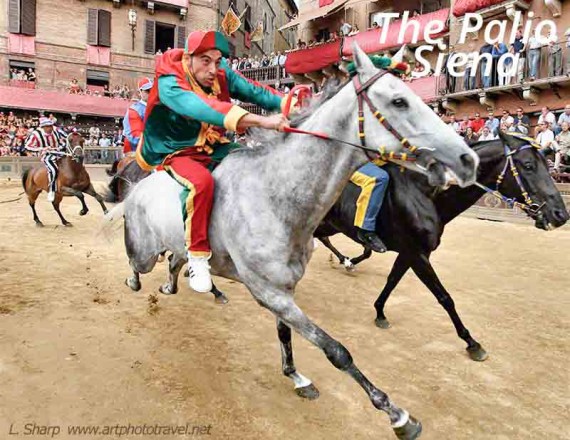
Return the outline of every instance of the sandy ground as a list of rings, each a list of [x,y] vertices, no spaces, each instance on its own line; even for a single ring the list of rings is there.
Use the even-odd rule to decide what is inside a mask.
[[[183,280],[180,294],[168,297],[156,293],[167,272],[164,263],[142,279],[144,289],[135,295],[122,283],[129,272],[121,237],[110,243],[94,235],[103,215],[93,198],[87,201],[92,210],[87,217],[78,217],[79,201],[65,199],[62,211],[75,227],[63,228],[42,194],[37,211],[46,228],[36,228],[25,199],[0,206],[0,439],[24,438],[25,424],[50,425],[62,428],[55,438],[114,438],[118,436],[74,437],[67,434],[68,425],[188,424],[204,427],[202,438],[228,439],[394,439],[386,416],[374,409],[361,389],[347,376],[335,370],[320,351],[295,335],[294,350],[298,370],[313,380],[322,394],[316,402],[298,399],[289,380],[281,375],[279,347],[272,315],[258,306],[240,284],[218,279],[218,285],[231,300],[227,306],[216,305],[211,297],[191,293]],[[388,331],[375,328],[372,305],[390,269],[395,255],[372,257],[353,275],[329,263],[329,252],[319,247],[297,292],[298,304],[320,325],[349,348],[357,364],[373,382],[424,423],[424,439],[570,439],[570,371],[568,367],[570,318],[569,228],[548,233],[526,226],[459,218],[447,230],[442,245],[432,261],[455,300],[465,324],[491,355],[483,364],[469,360],[444,311],[416,277],[407,275],[387,305],[387,315],[393,325]],[[355,255],[360,247],[339,236],[333,240],[344,252]],[[0,185],[0,201],[16,198],[20,187]],[[125,436],[120,438],[186,438],[182,436]]]

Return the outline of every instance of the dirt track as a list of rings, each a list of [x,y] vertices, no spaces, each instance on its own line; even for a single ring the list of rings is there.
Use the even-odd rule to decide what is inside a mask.
[[[231,298],[227,306],[216,305],[211,297],[191,293],[182,279],[180,294],[168,298],[159,294],[157,306],[148,301],[165,277],[165,264],[143,279],[143,290],[135,295],[122,283],[129,272],[121,237],[109,244],[94,234],[103,215],[93,199],[87,200],[92,212],[80,219],[78,201],[65,199],[62,212],[75,227],[63,228],[43,195],[38,202],[38,213],[46,228],[35,228],[26,200],[0,205],[0,439],[25,437],[8,435],[10,427],[21,432],[25,423],[60,425],[62,430],[56,438],[92,438],[67,436],[67,425],[187,424],[212,426],[208,439],[392,439],[387,417],[374,409],[361,389],[347,376],[333,369],[322,353],[295,335],[293,343],[297,369],[314,381],[322,396],[314,402],[301,401],[294,393],[290,381],[281,375],[279,350],[274,318],[252,300],[243,286],[220,279],[217,285]],[[569,228],[548,233],[526,226],[459,218],[448,228],[442,245],[432,261],[455,300],[465,324],[491,355],[483,364],[469,360],[443,309],[413,275],[408,274],[389,302],[386,311],[393,328],[379,331],[373,324],[373,302],[390,269],[395,254],[374,257],[361,265],[354,276],[329,263],[329,252],[319,246],[297,291],[298,302],[310,317],[349,348],[357,364],[373,382],[424,423],[424,439],[570,439],[570,371],[568,367],[570,318]],[[332,241],[347,253],[356,254],[360,248],[340,236]],[[20,187],[0,185],[0,201],[17,197]],[[187,438],[180,436],[143,438]]]

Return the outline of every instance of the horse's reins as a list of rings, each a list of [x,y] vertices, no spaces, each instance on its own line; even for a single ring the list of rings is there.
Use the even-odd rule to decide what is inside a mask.
[[[358,111],[359,133],[360,144],[355,143],[334,137],[322,132],[317,132],[304,130],[292,127],[285,127],[284,132],[309,135],[320,139],[337,142],[363,150],[370,159],[409,161],[416,161],[417,157],[414,154],[419,148],[410,144],[407,138],[401,136],[398,132],[386,119],[378,110],[371,101],[366,92],[375,82],[389,72],[385,70],[380,70],[379,72],[363,84],[361,84],[358,75],[355,75],[352,81],[354,85],[358,100]],[[393,135],[399,140],[403,147],[407,149],[412,154],[390,152],[386,154],[384,145],[378,148],[379,149],[367,147],[365,143],[364,122],[364,103],[366,103],[376,119]],[[291,91],[285,105],[284,115],[288,116],[295,91],[299,90],[299,102],[301,103],[303,98],[310,93],[307,86],[295,86]],[[369,153],[374,153],[375,157],[371,158]]]
[[[532,217],[538,215],[546,203],[539,204],[532,201],[532,200],[525,188],[515,164],[514,163],[513,156],[520,151],[534,147],[530,144],[525,144],[512,151],[506,142],[504,148],[506,160],[505,164],[495,183],[495,189],[492,189],[478,182],[474,182],[476,186],[482,189],[487,193],[490,194],[504,202],[508,207],[512,209],[516,207],[520,209],[528,215]],[[503,195],[500,191],[500,186],[504,179],[508,170],[509,169],[517,184],[525,201],[523,203],[519,202],[514,198],[509,198]]]

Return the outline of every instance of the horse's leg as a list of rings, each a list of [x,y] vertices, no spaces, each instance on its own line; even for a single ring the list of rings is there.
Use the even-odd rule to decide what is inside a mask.
[[[85,202],[85,200],[84,196],[82,192],[69,187],[63,187],[62,186],[61,191],[76,197],[81,201],[82,207],[81,211],[79,213],[80,216],[83,216],[87,214],[89,210]]]
[[[386,302],[393,291],[409,268],[410,266],[406,258],[400,253],[394,263],[384,288],[374,304],[377,315],[375,322],[376,326],[383,329],[386,329],[390,327],[390,322],[385,318],[384,309]]]
[[[35,191],[30,194],[31,193],[27,193],[30,208],[32,209],[33,217],[33,219],[37,227],[42,227],[44,226],[42,222],[40,220],[37,214],[35,206],[36,201],[38,197],[41,192],[41,189],[37,190],[34,190],[33,188],[29,190],[31,191]]]
[[[420,254],[410,262],[412,269],[418,277],[428,288],[447,312],[452,321],[458,335],[462,339],[467,343],[467,351],[471,359],[477,361],[484,361],[488,356],[486,352],[483,348],[470,334],[467,328],[465,327],[457,313],[453,299],[442,284],[431,264],[428,256],[424,254]]]
[[[317,239],[323,243],[325,247],[329,249],[338,259],[340,264],[344,265],[345,269],[349,271],[353,270],[353,265],[351,262],[350,258],[345,256],[333,246],[329,238],[330,237],[320,237]]]
[[[104,202],[104,198],[95,191],[93,185],[90,183],[89,187],[85,190],[83,192],[95,198],[99,203],[105,215],[109,212],[108,211]]]
[[[211,292],[214,296],[215,298],[215,302],[218,304],[226,304],[230,301],[229,300],[223,292],[221,291],[213,284],[213,286]]]
[[[73,225],[65,219],[62,214],[59,207],[62,199],[62,196],[60,192],[57,192],[55,198],[55,199],[52,203],[53,206],[61,221],[64,226],[68,226],[69,227]]]
[[[166,295],[176,294],[178,290],[177,286],[179,273],[187,259],[176,257],[174,253],[169,256],[168,278],[167,282],[160,286],[159,291]]]
[[[315,399],[319,397],[319,391],[311,382],[311,381],[296,371],[295,364],[294,366],[291,338],[291,329],[281,319],[277,318],[277,329],[279,340],[281,345],[282,365],[283,374],[293,380],[296,393],[301,397],[311,400]]]
[[[365,260],[370,258],[373,252],[371,248],[365,246],[363,254],[357,257],[351,259],[350,262],[355,266],[361,262]]]
[[[133,268],[131,263],[131,267],[133,271],[133,276],[129,277],[130,278],[125,279],[125,284],[135,292],[137,292],[141,289],[140,274],[140,273]]]
[[[322,350],[328,359],[336,368],[349,374],[365,391],[375,408],[387,412],[393,428],[398,438],[408,440],[418,439],[422,429],[421,424],[405,411],[394,404],[385,393],[368,380],[365,376],[356,366],[349,351],[341,344],[330,336],[310,320],[296,304],[290,291],[278,289],[272,291],[265,288],[259,291],[251,288],[251,283],[247,283],[250,290],[257,301],[275,314],[277,318]]]

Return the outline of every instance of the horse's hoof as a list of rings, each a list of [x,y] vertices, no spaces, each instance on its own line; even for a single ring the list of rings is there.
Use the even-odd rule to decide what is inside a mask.
[[[475,361],[479,362],[483,362],[484,361],[488,358],[488,354],[483,348],[483,347],[478,344],[478,345],[473,347],[469,347],[466,349],[470,358]]]
[[[422,430],[422,426],[420,422],[410,415],[408,421],[403,427],[393,428],[396,435],[398,439],[405,440],[414,440],[420,437]]]
[[[159,292],[166,295],[172,295],[177,293],[177,289],[175,290],[173,289],[171,284],[169,283],[165,283],[159,287]]]
[[[187,278],[189,277],[189,271],[190,270],[186,269],[183,275],[186,279]]]
[[[157,261],[158,263],[162,263],[165,259],[165,255],[163,254],[159,254]]]
[[[348,272],[354,272],[356,268],[354,264],[349,260],[351,259],[346,258],[342,263],[345,268]]]
[[[376,326],[379,328],[383,329],[387,329],[391,327],[391,326],[388,320],[384,318],[385,319],[376,318],[375,321]]]
[[[320,394],[318,390],[312,383],[308,385],[303,387],[295,388],[295,391],[299,397],[304,398],[310,400],[314,400],[318,398]]]
[[[63,225],[67,227],[72,227],[73,225],[72,223],[68,222],[64,222]]]
[[[36,227],[42,228],[44,227],[43,223],[42,223],[38,221],[38,222],[35,223]]]
[[[82,209],[79,213],[80,216],[82,216],[86,215],[89,211],[90,210],[84,210]]]
[[[141,289],[141,283],[132,278],[128,278],[125,280],[125,284],[134,291],[137,292]]]
[[[106,215],[110,212],[106,209],[104,210],[103,211],[104,215]]]
[[[223,293],[220,295],[215,297],[215,303],[218,304],[223,305],[228,303],[229,301],[229,300]]]

